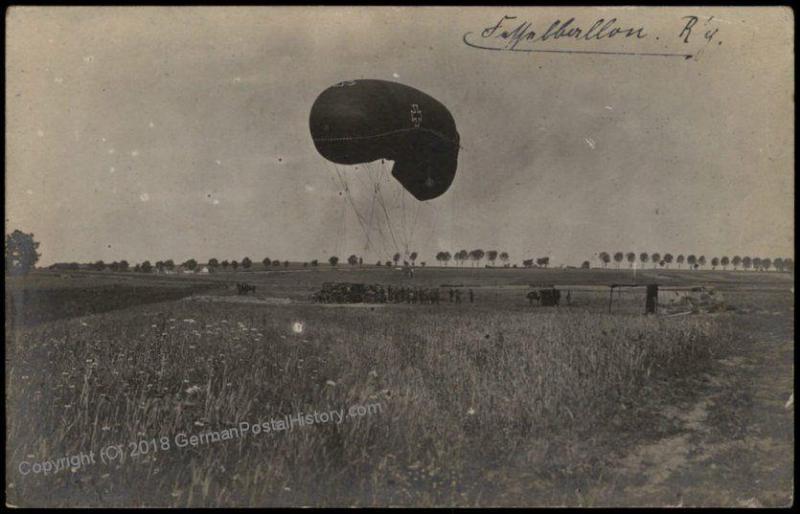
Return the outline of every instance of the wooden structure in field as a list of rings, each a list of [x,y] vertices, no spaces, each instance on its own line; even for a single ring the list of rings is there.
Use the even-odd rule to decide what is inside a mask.
[[[646,288],[645,314],[655,314],[657,310],[658,300],[658,284],[649,284],[645,285],[641,284],[613,284],[609,286],[610,290],[609,301],[609,313],[612,313],[613,298],[613,294],[616,287],[620,292],[622,288]]]
[[[572,305],[571,293],[587,292],[601,294],[605,288],[609,287],[608,312],[613,313],[615,302],[614,293],[617,292],[617,302],[625,304],[624,312],[630,312],[630,296],[626,302],[622,294],[623,290],[634,290],[634,304],[640,305],[640,298],[644,295],[644,314],[655,314],[659,312],[671,314],[677,309],[688,312],[713,312],[731,309],[724,302],[723,294],[706,285],[696,286],[664,286],[660,284],[623,283],[606,285],[553,285],[527,284],[532,290],[526,296],[531,305],[537,300],[541,306],[558,306],[562,293],[566,292],[566,303]]]

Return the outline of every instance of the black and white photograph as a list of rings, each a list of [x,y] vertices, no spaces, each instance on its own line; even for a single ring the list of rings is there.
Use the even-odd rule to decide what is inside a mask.
[[[789,6],[17,6],[5,10],[5,506],[14,508],[685,507],[790,508],[794,503],[795,13]]]

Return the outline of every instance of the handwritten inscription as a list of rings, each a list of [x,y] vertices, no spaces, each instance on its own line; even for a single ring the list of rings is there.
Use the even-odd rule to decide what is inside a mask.
[[[463,35],[463,42],[468,46],[484,50],[518,52],[539,52],[655,56],[692,58],[694,55],[681,48],[671,52],[639,51],[602,49],[588,43],[604,42],[612,40],[625,40],[635,42],[653,38],[644,26],[624,23],[617,18],[598,18],[590,24],[582,24],[573,17],[564,20],[558,19],[549,23],[544,30],[536,30],[531,21],[519,19],[515,16],[505,15],[495,23],[485,27],[478,32],[468,32]],[[676,21],[676,31],[670,36],[678,43],[689,44],[690,39],[697,39],[697,25],[701,19],[696,16],[686,16]],[[703,37],[706,45],[716,36],[718,29],[709,26],[713,20],[713,16],[704,21]],[[557,41],[573,43],[569,46],[554,48],[544,43]],[[655,36],[654,40],[660,40],[660,36]],[[573,44],[578,41],[582,46]]]
[[[636,37],[640,39],[646,37],[643,27],[635,28],[621,28],[617,26],[617,19],[613,18],[607,21],[602,18],[598,19],[589,29],[583,29],[575,24],[575,19],[571,18],[563,22],[559,20],[554,21],[544,33],[537,33],[531,28],[533,23],[526,21],[518,24],[512,29],[506,29],[504,23],[516,19],[516,16],[505,16],[495,25],[482,30],[481,37],[485,39],[493,37],[505,42],[504,48],[515,50],[520,42],[524,41],[533,43],[564,38],[580,39],[587,41],[618,37]]]

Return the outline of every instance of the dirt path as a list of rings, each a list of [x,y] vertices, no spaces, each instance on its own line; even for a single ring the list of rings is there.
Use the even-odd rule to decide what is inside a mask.
[[[790,312],[768,312],[760,311],[736,317],[737,329],[760,335],[754,342],[746,342],[747,338],[714,360],[709,368],[680,377],[662,377],[643,387],[640,402],[612,421],[609,431],[592,431],[582,436],[555,437],[540,443],[549,450],[526,462],[523,454],[516,466],[483,472],[483,480],[491,484],[476,503],[483,506],[536,506],[665,507],[669,506],[726,507],[785,507],[793,504],[794,432],[794,405],[786,405],[793,390],[794,368],[794,325]]]
[[[594,490],[598,503],[607,505],[785,507],[792,504],[794,453],[794,406],[787,403],[793,390],[794,368],[794,346],[792,321],[779,317],[782,313],[752,313],[776,321],[754,344],[742,345],[723,358],[716,359],[711,370],[672,384],[678,397],[681,391],[693,391],[689,401],[664,401],[659,410],[661,433],[652,435],[612,460],[613,471],[609,477],[614,487],[599,483]]]

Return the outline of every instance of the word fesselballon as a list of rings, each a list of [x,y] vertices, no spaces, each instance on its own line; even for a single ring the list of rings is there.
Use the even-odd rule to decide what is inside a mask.
[[[323,157],[337,164],[350,165],[385,159],[394,161],[392,175],[418,200],[430,200],[445,193],[455,178],[460,139],[453,117],[444,105],[427,94],[403,84],[379,80],[357,80],[338,83],[322,92],[313,104],[310,115],[310,131],[316,148]]]

